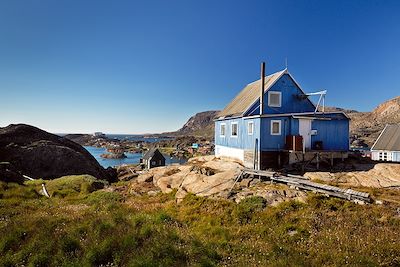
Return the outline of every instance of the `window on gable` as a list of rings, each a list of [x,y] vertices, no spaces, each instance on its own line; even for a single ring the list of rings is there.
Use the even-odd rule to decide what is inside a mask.
[[[236,122],[234,123],[232,123],[231,126],[231,136],[233,137],[238,136],[238,123]]]
[[[226,124],[221,124],[220,127],[220,136],[223,137],[225,136],[226,128]]]
[[[279,120],[271,120],[271,135],[281,135],[281,121]]]
[[[253,135],[254,129],[254,123],[255,122],[251,121],[249,122],[248,123],[248,135]]]
[[[268,106],[273,107],[281,107],[281,92],[268,91]]]

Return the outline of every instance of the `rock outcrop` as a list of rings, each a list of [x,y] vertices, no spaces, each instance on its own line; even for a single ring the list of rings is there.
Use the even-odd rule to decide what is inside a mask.
[[[240,172],[242,165],[234,161],[228,161],[222,160],[213,156],[205,156],[190,159],[188,164],[184,165],[161,167],[150,169],[149,171],[142,174],[135,180],[131,184],[131,191],[137,191],[141,189],[145,183],[151,184],[155,187],[147,187],[150,189],[154,190],[154,188],[160,189],[163,193],[169,193],[175,189],[177,190],[176,197],[178,201],[184,198],[189,192],[201,196],[216,196],[228,191],[234,185],[234,179]]]
[[[21,184],[24,182],[24,178],[22,175],[11,163],[7,162],[0,162],[0,181],[5,182],[9,182]]]
[[[100,157],[108,159],[120,159],[127,158],[127,156],[123,153],[125,152],[122,152],[118,153],[109,153],[101,154]]]
[[[237,162],[232,160],[218,158],[214,156],[205,156],[190,159],[187,165],[161,167],[152,169],[140,175],[130,183],[130,194],[153,194],[157,192],[169,193],[177,189],[175,196],[178,203],[189,193],[199,196],[228,199],[239,202],[248,197],[257,196],[263,197],[269,205],[275,205],[283,201],[292,200],[304,201],[306,193],[289,188],[283,185],[278,185],[262,182],[258,179],[250,178],[245,179],[240,182],[235,184],[235,179],[240,172],[243,166]]]
[[[85,148],[67,139],[47,132],[35,127],[23,124],[12,125],[0,129],[0,162],[9,162],[22,174],[35,178],[52,179],[67,175],[89,174],[99,179],[111,181],[116,179],[116,170],[105,170]]]
[[[365,170],[356,171],[342,172],[308,172],[303,175],[312,180],[320,180],[325,182],[338,183],[345,186],[350,186],[357,187],[361,186],[363,187],[384,188],[395,187],[400,188],[400,165],[395,163],[377,163],[379,164],[364,165]]]

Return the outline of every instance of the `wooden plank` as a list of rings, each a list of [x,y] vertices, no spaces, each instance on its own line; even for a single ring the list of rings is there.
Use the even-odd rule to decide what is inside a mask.
[[[369,201],[369,194],[352,190],[353,189],[343,189],[329,185],[315,183],[305,179],[291,175],[292,176],[285,176],[281,175],[276,177],[277,173],[267,171],[253,170],[249,169],[245,169],[245,172],[262,176],[269,177],[274,181],[278,182],[282,182],[288,184],[301,188],[308,190],[316,191],[330,195],[332,195],[344,198],[362,198],[363,200],[368,199]]]
[[[306,190],[313,191],[345,199],[356,200],[354,199],[370,202],[369,193],[360,192],[350,189],[344,189],[337,187],[329,185],[312,182],[307,179],[304,179],[299,176],[291,175],[279,175],[275,172],[266,171],[249,169],[245,168],[242,173],[244,173],[257,175],[269,178],[273,181],[283,183],[294,186],[294,187]]]

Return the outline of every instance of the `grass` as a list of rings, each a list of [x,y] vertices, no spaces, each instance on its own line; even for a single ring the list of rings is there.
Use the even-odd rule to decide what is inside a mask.
[[[69,176],[65,176],[57,179],[51,180],[40,180],[30,181],[26,182],[27,185],[33,187],[39,192],[42,184],[45,184],[47,190],[50,195],[54,197],[75,197],[80,194],[83,195],[90,193],[102,188],[108,184],[107,181],[99,180],[90,175],[73,175]]]
[[[150,266],[217,266],[221,265],[248,266],[339,266],[343,265],[360,266],[395,266],[400,264],[400,216],[395,205],[357,205],[347,201],[310,194],[306,204],[293,201],[282,203],[276,207],[267,206],[261,197],[249,198],[238,204],[229,201],[208,199],[188,194],[179,205],[175,203],[173,193],[154,196],[128,196],[104,190],[93,191],[82,188],[82,184],[92,181],[86,177],[70,177],[46,184],[52,192],[71,190],[71,195],[55,194],[49,199],[37,194],[38,183],[29,183],[24,186],[12,184],[0,184],[0,266]],[[76,180],[82,182],[80,186],[75,185]]]

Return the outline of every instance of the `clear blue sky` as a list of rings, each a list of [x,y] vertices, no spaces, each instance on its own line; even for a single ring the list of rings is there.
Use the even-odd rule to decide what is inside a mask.
[[[86,132],[101,131],[109,133],[144,133],[176,130],[194,113],[206,110],[221,109],[248,83],[259,78],[260,61],[267,61],[267,74],[283,69],[286,56],[290,71],[306,91],[328,90],[327,105],[367,111],[373,109],[377,104],[400,94],[400,1],[217,1],[173,1],[147,1],[15,0],[1,0],[0,5],[0,127],[21,122],[31,124],[52,132]]]

